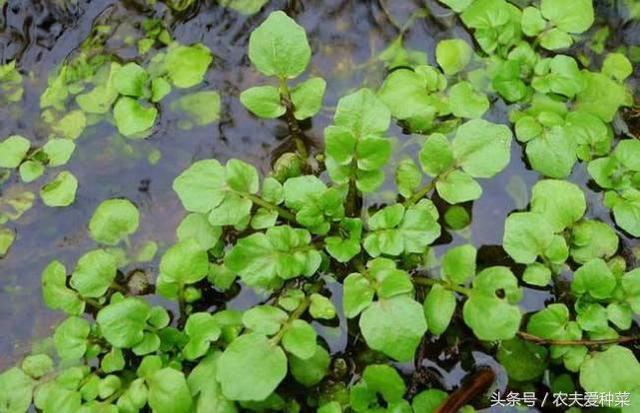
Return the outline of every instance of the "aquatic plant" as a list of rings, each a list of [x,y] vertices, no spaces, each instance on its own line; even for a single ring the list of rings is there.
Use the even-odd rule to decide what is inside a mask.
[[[173,188],[187,214],[176,229],[177,241],[162,254],[156,280],[121,271],[127,261],[149,261],[159,247],[152,242],[131,248],[129,238],[140,226],[140,211],[130,200],[116,198],[102,201],[87,224],[96,246],[82,255],[70,271],[56,259],[42,273],[43,297],[46,305],[67,315],[52,334],[57,357],[36,352],[0,376],[0,411],[25,412],[33,405],[42,412],[138,412],[177,413],[218,411],[431,412],[450,400],[446,392],[425,387],[414,374],[408,387],[395,362],[421,365],[432,336],[458,340],[460,329],[495,353],[514,385],[525,389],[554,366],[552,388],[629,394],[634,401],[640,393],[640,363],[627,344],[639,340],[633,316],[640,313],[640,273],[620,253],[620,240],[613,225],[592,218],[581,187],[565,180],[580,162],[604,193],[603,200],[619,227],[634,237],[640,236],[640,143],[629,137],[616,139],[612,123],[620,107],[633,105],[626,81],[633,69],[624,53],[607,54],[598,72],[591,72],[580,60],[554,51],[567,49],[594,23],[592,1],[545,0],[523,9],[505,0],[443,0],[472,32],[480,50],[461,39],[443,39],[435,46],[436,65],[402,47],[402,33],[379,58],[391,69],[378,90],[364,87],[341,96],[324,135],[324,149],[315,153],[300,123],[321,111],[327,82],[319,76],[289,84],[305,74],[313,52],[304,29],[282,11],[274,12],[251,33],[248,56],[257,71],[276,83],[254,86],[240,93],[240,102],[256,117],[284,121],[292,146],[266,175],[244,160],[198,159],[175,178]],[[156,105],[174,88],[190,88],[202,82],[213,57],[205,46],[162,41],[167,49],[154,55],[146,68],[137,63],[99,62],[100,76],[70,91],[70,66],[63,66],[42,96],[41,105],[55,120],[58,135],[35,152],[27,139],[13,135],[0,143],[0,168],[18,169],[24,182],[39,178],[43,167],[66,164],[87,114],[111,114],[121,135],[143,138],[156,123]],[[488,265],[468,242],[436,253],[445,226],[460,231],[469,225],[469,204],[484,195],[479,180],[490,179],[507,169],[514,148],[512,128],[531,168],[543,177],[532,187],[530,202],[498,224],[504,227],[502,265]],[[192,126],[216,121],[221,97],[214,91],[199,91],[176,100],[173,107],[191,113]],[[357,372],[340,355],[332,354],[317,329],[340,320],[357,345]],[[46,205],[63,207],[73,202],[78,183],[71,173],[62,171],[40,191]],[[520,306],[524,286],[554,287],[558,300],[527,315]],[[416,135],[420,147],[414,157],[396,160],[399,148],[389,131],[392,121]],[[239,284],[264,298],[260,303],[240,311],[225,306]],[[508,125],[484,119],[497,98],[512,103]],[[386,185],[396,187],[385,203],[366,202]],[[16,234],[0,229],[0,255],[7,251]],[[153,291],[176,306],[153,305],[144,295]],[[71,93],[79,108],[57,119]],[[193,2],[166,1],[177,13],[188,9]],[[165,34],[150,24],[147,29],[154,43]]]

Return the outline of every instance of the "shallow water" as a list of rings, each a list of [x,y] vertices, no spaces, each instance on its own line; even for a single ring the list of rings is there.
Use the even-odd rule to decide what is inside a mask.
[[[39,201],[18,221],[8,224],[17,231],[17,239],[8,254],[0,263],[0,372],[30,351],[31,344],[50,335],[59,317],[43,306],[40,289],[40,272],[53,259],[59,259],[70,268],[81,254],[94,246],[85,227],[98,203],[110,197],[127,197],[139,207],[142,217],[139,231],[130,240],[134,248],[149,240],[157,241],[161,252],[175,241],[175,229],[184,212],[171,186],[173,179],[193,161],[212,157],[223,161],[234,156],[249,162],[265,172],[282,148],[286,127],[280,120],[264,121],[252,117],[237,100],[240,91],[263,81],[249,65],[246,50],[250,31],[274,9],[286,9],[307,30],[314,53],[309,75],[322,75],[328,84],[324,110],[315,118],[306,133],[320,146],[323,128],[330,124],[337,98],[360,86],[378,87],[385,75],[384,66],[374,58],[397,34],[388,16],[402,24],[417,8],[427,6],[431,17],[417,20],[406,35],[406,46],[426,52],[433,63],[435,44],[442,38],[457,36],[473,41],[454,16],[435,1],[355,1],[339,0],[317,1],[273,1],[256,15],[246,17],[203,0],[196,9],[182,15],[172,15],[163,4],[145,8],[143,0],[79,0],[73,5],[61,6],[65,1],[7,0],[0,17],[0,64],[16,59],[25,80],[25,95],[22,104],[0,108],[0,138],[19,133],[37,144],[47,139],[40,116],[39,97],[46,87],[48,75],[78,49],[96,22],[115,26],[114,34],[105,45],[106,51],[128,62],[138,54],[125,40],[128,34],[136,33],[144,17],[162,18],[175,39],[183,43],[203,42],[216,55],[205,80],[197,90],[219,90],[223,101],[221,122],[187,131],[180,129],[179,117],[167,108],[181,93],[175,91],[161,103],[159,121],[149,138],[140,142],[119,137],[114,127],[103,122],[88,128],[77,142],[77,148],[67,168],[79,179],[78,197],[72,206],[59,209],[48,208]],[[484,265],[503,263],[507,256],[495,247],[502,241],[502,224],[509,212],[527,205],[526,197],[539,175],[527,169],[521,147],[514,143],[510,166],[495,178],[482,181],[484,196],[472,205],[472,230],[443,236],[437,252],[450,245],[470,242],[481,248],[481,259]],[[445,388],[453,389],[473,366],[449,355],[441,342],[430,349],[425,366],[437,371]],[[640,43],[640,25],[632,22],[621,26],[618,5],[602,0],[597,8],[614,28],[613,42]],[[597,193],[588,188],[585,167],[578,164],[571,179],[582,186],[589,196],[589,217],[612,222]],[[344,321],[337,327],[317,327],[335,352],[344,352],[347,344]],[[541,308],[550,297],[548,291],[528,289],[523,306],[528,312]],[[406,148],[404,157],[416,153],[412,138],[394,126],[390,133]],[[242,291],[231,303],[240,309],[261,299],[249,291]],[[496,101],[488,119],[506,123],[506,106]],[[0,196],[23,188],[16,174],[2,185]],[[56,171],[48,171],[44,178],[24,187],[34,192]],[[142,269],[155,274],[157,259],[144,267],[130,266],[123,271]],[[154,166],[146,158],[156,149],[162,153],[161,161]],[[479,351],[473,355],[479,364],[492,364]],[[623,236],[625,245],[631,249],[635,244]],[[336,285],[333,297],[341,297]]]

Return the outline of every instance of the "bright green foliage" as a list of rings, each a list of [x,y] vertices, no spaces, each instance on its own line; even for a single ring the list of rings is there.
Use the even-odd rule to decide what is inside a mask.
[[[431,176],[436,177],[436,188],[440,196],[449,203],[454,204],[478,199],[482,193],[482,189],[474,178],[488,178],[495,175],[505,168],[510,159],[510,150],[512,135],[508,128],[502,125],[496,125],[480,119],[475,119],[465,123],[458,128],[455,136],[451,142],[442,134],[434,134],[428,137],[424,144],[420,153],[420,161],[424,171]]]
[[[202,82],[206,72],[213,59],[211,53],[207,47],[200,43],[190,46],[186,46],[178,44],[172,44],[169,48],[164,61],[164,67],[169,78],[176,87],[181,88],[189,88]]]
[[[22,83],[22,76],[16,67],[16,60],[13,60],[0,66],[0,90],[2,98],[9,102],[18,102],[21,100],[24,93],[24,89]]]
[[[274,12],[257,28],[252,32],[249,44],[249,56],[252,62],[261,73],[267,76],[276,76],[283,79],[295,78],[305,70],[310,60],[311,50],[304,29],[297,24],[283,12]]]
[[[188,238],[179,242],[167,250],[160,261],[160,278],[162,283],[173,284],[181,288],[187,284],[192,284],[198,282],[206,276],[208,271],[208,260],[207,253],[194,238]]]
[[[548,352],[546,348],[538,345],[521,340],[518,338],[502,342],[498,351],[497,356],[498,361],[505,367],[510,378],[519,382],[524,382],[533,380],[538,378],[543,374],[547,367],[547,360]]]
[[[277,87],[269,86],[256,86],[243,91],[240,96],[241,103],[254,114],[259,117],[264,118],[276,118],[282,116],[286,110],[285,106],[281,102],[280,92]]]
[[[518,286],[517,279],[507,267],[490,267],[479,273],[473,280],[473,287],[469,296],[463,307],[463,314],[465,322],[480,340],[507,340],[513,338],[520,326],[521,316],[520,309],[515,305],[522,297],[522,292]],[[503,292],[505,298],[500,298],[497,294],[498,289]]]
[[[394,117],[407,123],[413,130],[427,130],[432,124],[437,114],[447,114],[446,105],[439,93],[446,89],[447,81],[444,75],[432,66],[422,65],[412,70],[402,68],[394,71],[386,78],[379,92],[379,97],[389,109]]]
[[[115,245],[138,229],[139,221],[139,211],[131,202],[125,199],[111,199],[102,202],[95,211],[89,223],[89,230],[91,237],[96,241],[108,245]]]
[[[189,338],[189,342],[185,345],[184,352],[186,358],[190,360],[195,360],[205,355],[209,348],[209,342],[216,341],[221,333],[220,327],[211,314],[204,312],[191,314],[188,319],[185,326],[185,332]]]
[[[286,327],[282,339],[282,346],[287,352],[303,360],[309,359],[315,354],[316,348],[316,333],[312,326],[305,321],[301,320],[294,320],[291,324]]]
[[[85,354],[88,344],[87,338],[90,332],[90,324],[84,319],[77,317],[69,317],[56,328],[53,338],[56,350],[61,359],[66,360],[79,359]]]
[[[128,97],[122,97],[115,104],[113,112],[114,119],[119,132],[128,137],[140,134],[152,128],[155,122],[158,110],[153,107],[145,107],[140,102]]]
[[[326,87],[326,82],[323,78],[313,77],[295,86],[291,91],[291,99],[295,109],[294,113],[295,119],[302,120],[311,117],[319,112],[322,107],[322,103]]]
[[[0,374],[0,406],[4,411],[11,412],[26,412],[31,404],[32,398],[33,386],[32,379],[24,373],[21,369],[14,367]]]
[[[308,277],[315,273],[321,263],[321,255],[310,245],[311,237],[308,231],[287,226],[279,226],[268,229],[265,233],[256,233],[238,241],[235,247],[228,252],[225,259],[225,265],[240,276],[245,283],[254,287],[273,288],[285,280],[303,275]]]
[[[513,213],[506,219],[503,243],[503,245],[508,254],[517,262],[522,263],[529,264],[534,262],[538,256],[544,256],[545,252],[553,240],[553,228],[545,219],[543,215],[534,212]]]
[[[540,7],[543,16],[554,24],[558,28],[569,33],[581,33],[589,29],[594,20],[594,14],[592,0],[542,0]]]
[[[422,336],[427,331],[427,325],[421,305],[410,298],[405,296],[398,296],[374,302],[360,316],[359,326],[366,341],[370,348],[380,351],[398,361],[411,361]],[[393,336],[389,335],[388,331],[395,331]]]
[[[429,330],[429,331],[435,335],[440,335],[445,332],[450,322],[456,307],[456,300],[454,294],[439,284],[435,284],[432,288],[426,298],[424,304],[424,311]]]
[[[572,291],[578,295],[588,294],[596,299],[605,299],[610,297],[616,285],[616,279],[607,265],[602,259],[595,259],[588,262],[577,270],[574,275],[574,279],[572,283]]]
[[[486,95],[481,92],[475,90],[471,83],[464,81],[456,84],[449,89],[449,96],[452,113],[456,116],[462,118],[481,118],[489,108],[490,105]]]
[[[190,213],[182,220],[177,229],[177,236],[179,241],[183,241],[189,238],[194,238],[200,245],[203,250],[207,250],[213,248],[218,241],[222,233],[222,229],[218,226],[214,226],[210,224],[206,215],[197,213]]]
[[[41,162],[37,161],[27,160],[20,165],[19,170],[20,176],[22,181],[26,183],[32,182],[40,177],[44,173],[45,167]]]
[[[363,245],[368,254],[374,257],[382,254],[395,256],[405,253],[419,253],[424,251],[428,245],[440,236],[440,227],[437,222],[438,213],[434,205],[427,199],[414,206],[407,208],[400,204],[389,206],[377,212],[369,218],[368,223],[369,235],[365,237]]]
[[[578,186],[565,181],[555,180],[545,180],[537,182],[532,190],[531,207],[531,211],[540,213],[551,226],[554,232],[559,232],[571,226],[583,216],[586,210],[586,201],[584,195]]]
[[[272,393],[285,376],[287,371],[287,359],[281,348],[270,343],[264,335],[257,333],[249,333],[241,336],[234,340],[226,349],[218,362],[217,380],[221,383],[223,395],[231,400],[238,400],[245,401],[254,400],[258,401],[263,400]]]
[[[56,176],[53,180],[43,186],[40,190],[40,195],[46,206],[53,207],[66,207],[74,202],[78,185],[77,180],[73,174],[67,171],[63,171]]]
[[[234,225],[241,226],[247,223],[252,205],[250,195],[257,193],[259,188],[259,180],[255,167],[238,160],[230,160],[224,168],[217,160],[203,160],[195,163],[176,178],[173,185],[174,189],[178,194],[184,207],[189,211],[209,214],[209,222],[213,225]]]
[[[12,230],[4,227],[0,227],[0,258],[6,255],[10,248],[14,242],[16,237],[16,233]]]
[[[602,352],[597,352],[588,356],[580,371],[580,384],[584,387],[586,391],[599,392],[608,392],[631,391],[636,389],[640,384],[640,364],[637,360],[632,351],[624,347],[615,345]]]
[[[477,250],[471,245],[461,245],[447,250],[442,260],[442,278],[456,284],[465,284],[469,279],[475,275],[476,269],[476,260]]]
[[[138,98],[143,96],[146,92],[146,84],[149,78],[148,73],[136,63],[129,63],[119,68],[114,74],[113,81],[114,88],[122,95],[134,97]]]
[[[458,39],[448,39],[439,42],[436,48],[436,59],[439,65],[447,75],[453,75],[461,71],[467,66],[471,59],[473,52],[471,48],[464,40]]]
[[[365,193],[374,191],[379,188],[384,180],[384,172],[380,169],[389,160],[391,153],[391,142],[383,136],[390,124],[390,115],[389,111],[382,101],[375,96],[370,89],[362,89],[354,93],[341,98],[338,104],[334,118],[334,124],[325,129],[325,152],[327,157],[326,164],[330,176],[333,182],[337,184],[355,183],[358,190]]]
[[[402,399],[406,389],[405,383],[397,372],[393,367],[385,365],[370,365],[365,368],[361,379],[353,388],[350,397],[351,406],[354,411],[359,412],[366,412],[376,408],[380,408],[378,402],[378,394],[387,403],[391,406],[402,403],[406,403]],[[410,411],[412,409],[407,405]],[[403,409],[399,411],[407,411]]]
[[[58,261],[53,261],[45,268],[42,274],[42,284],[43,298],[45,303],[49,308],[61,310],[71,315],[79,315],[83,313],[86,304],[80,298],[77,293],[66,286],[66,270],[63,264]]]
[[[53,260],[42,272],[42,294],[46,305],[69,316],[55,329],[52,342],[58,357],[51,358],[41,345],[17,367],[0,374],[0,411],[163,413],[281,411],[429,413],[436,410],[449,395],[435,388],[425,390],[420,370],[429,365],[433,340],[453,345],[463,358],[481,347],[504,367],[513,389],[534,389],[542,379],[552,391],[630,392],[633,401],[640,393],[638,361],[626,343],[640,311],[640,270],[634,268],[633,238],[640,235],[640,143],[633,136],[635,107],[619,115],[619,108],[633,105],[634,67],[636,50],[623,44],[613,53],[604,54],[609,27],[599,26],[595,35],[585,34],[595,20],[592,0],[544,0],[526,3],[503,0],[440,0],[458,14],[474,40],[448,39],[436,44],[434,66],[428,65],[427,52],[405,48],[412,24],[425,17],[425,10],[415,9],[397,37],[381,52],[356,68],[365,85],[383,84],[376,91],[364,87],[342,97],[332,87],[333,123],[324,129],[324,142],[317,142],[317,115],[322,110],[327,81],[315,76],[326,64],[308,70],[312,51],[304,29],[281,11],[274,12],[250,35],[248,59],[271,84],[251,84],[238,96],[224,96],[225,108],[237,98],[255,116],[281,121],[291,140],[262,179],[256,166],[240,160],[200,160],[187,167],[172,184],[187,213],[177,226],[174,246],[146,236],[129,239],[139,228],[140,212],[129,200],[114,198],[102,202],[86,225],[91,239],[107,247],[84,252],[69,273],[62,262]],[[207,77],[214,55],[204,44],[184,45],[174,42],[163,19],[149,18],[126,30],[143,31],[147,37],[117,39],[141,54],[136,58],[98,53],[114,27],[105,23],[55,72],[40,99],[45,136],[32,142],[15,134],[0,143],[3,188],[0,203],[0,255],[5,256],[22,228],[14,222],[33,204],[34,194],[19,188],[49,174],[40,194],[46,206],[66,206],[74,201],[78,183],[71,173],[46,170],[67,164],[86,128],[107,119],[127,138],[149,137],[161,112],[176,111],[180,130],[205,126],[220,120],[223,98],[217,91],[194,88]],[[496,177],[511,163],[512,129],[523,150],[525,166],[536,172],[485,186],[493,192],[505,182],[516,209],[505,218],[502,246],[487,244],[483,228],[500,228],[501,220],[471,224],[471,214],[499,213],[513,206],[478,202],[483,190],[478,180]],[[22,78],[14,62],[0,68],[0,95],[9,102],[22,99]],[[248,15],[266,5],[265,0],[219,0],[218,4]],[[520,306],[524,285],[539,287],[551,298],[531,312],[531,300]],[[193,0],[165,0],[167,7],[190,18],[199,8]],[[177,301],[170,309],[149,304],[146,293]],[[391,367],[394,362],[416,363],[415,376]],[[600,203],[611,211],[617,227],[609,225]],[[387,137],[390,126],[403,131],[396,139]],[[585,193],[584,167],[592,179]],[[440,214],[451,233],[441,232]],[[159,248],[165,250],[157,264],[153,260]],[[581,185],[561,180],[576,176]]]
[[[171,368],[164,368],[157,371],[147,378],[149,390],[148,396],[149,404],[153,411],[159,413],[187,413],[191,411],[192,400],[190,391],[183,373]]]
[[[85,297],[101,297],[108,289],[116,277],[117,269],[117,262],[115,257],[106,251],[101,249],[88,252],[79,259],[70,280],[70,285],[81,295]]]
[[[14,168],[18,167],[26,155],[31,145],[28,139],[18,135],[13,135],[0,142],[0,168]]]
[[[68,162],[76,147],[73,141],[66,139],[51,139],[44,145],[42,149],[47,158],[48,162],[47,165],[51,167],[55,167],[64,165]]]

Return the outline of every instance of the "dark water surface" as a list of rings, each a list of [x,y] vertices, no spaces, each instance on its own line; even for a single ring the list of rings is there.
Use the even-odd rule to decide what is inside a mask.
[[[94,246],[85,226],[98,204],[109,197],[127,197],[141,209],[141,227],[131,240],[132,249],[150,240],[159,243],[160,253],[175,241],[175,228],[185,213],[171,187],[173,179],[193,161],[212,157],[224,161],[233,156],[248,161],[265,173],[283,146],[287,128],[280,120],[265,121],[254,118],[239,104],[239,92],[264,81],[250,66],[246,53],[250,31],[273,10],[284,9],[306,28],[314,53],[309,75],[320,75],[328,81],[325,108],[313,121],[307,133],[320,148],[323,128],[330,124],[337,98],[360,86],[379,87],[385,75],[385,67],[374,57],[398,35],[388,16],[403,24],[416,9],[427,6],[431,17],[418,19],[405,36],[407,47],[427,52],[430,62],[434,62],[434,48],[440,39],[456,36],[473,41],[454,15],[434,1],[390,0],[384,1],[273,1],[258,13],[248,17],[203,0],[195,10],[176,16],[161,3],[150,8],[141,0],[85,0],[71,1],[7,0],[0,13],[0,65],[16,59],[26,85],[23,103],[0,108],[0,138],[20,133],[38,146],[47,140],[48,131],[40,116],[39,97],[46,87],[49,74],[75,53],[97,22],[116,27],[104,48],[124,62],[137,58],[137,51],[124,40],[129,35],[141,36],[139,27],[144,18],[161,18],[175,39],[186,44],[202,42],[212,50],[215,60],[198,90],[218,90],[223,102],[220,122],[186,131],[180,128],[179,117],[167,108],[182,92],[175,91],[159,105],[160,115],[154,131],[145,141],[134,141],[119,136],[114,126],[104,122],[89,127],[76,142],[77,148],[67,168],[80,180],[76,202],[67,208],[47,208],[37,197],[34,207],[9,226],[17,231],[17,239],[0,267],[0,372],[30,351],[32,343],[49,336],[60,316],[46,309],[41,299],[40,272],[51,260],[58,259],[71,269],[79,256]],[[510,166],[494,179],[482,181],[484,196],[472,205],[473,221],[470,230],[442,237],[447,246],[470,241],[481,249],[480,257],[483,264],[499,264],[506,256],[497,246],[501,244],[504,221],[509,212],[526,206],[531,186],[540,178],[526,167],[521,146],[514,144]],[[438,374],[445,388],[454,388],[472,367],[440,342],[429,350],[427,366]],[[612,42],[639,43],[640,25],[621,20],[616,2],[601,1],[597,10],[613,27]],[[577,164],[571,181],[581,184],[589,196],[588,215],[610,223],[609,211],[602,206],[601,195],[588,189],[585,165]],[[344,351],[347,341],[344,322],[338,327],[317,327],[335,352]],[[37,194],[40,185],[59,171],[53,170],[33,184],[22,184],[16,174],[2,185],[0,196],[25,188]],[[540,309],[551,296],[545,290],[528,290],[523,306],[528,311]],[[402,156],[415,156],[417,145],[395,125],[390,132],[405,149]],[[506,123],[507,108],[500,102],[493,102],[489,119]],[[231,303],[240,308],[253,304],[259,298],[249,291],[243,291]],[[497,365],[481,351],[472,353],[475,363]],[[123,270],[143,269],[155,275],[157,259],[146,266],[133,265]],[[163,157],[153,166],[147,156],[158,149]],[[635,245],[621,233],[625,245],[630,248]],[[341,290],[335,285],[334,298],[339,299]],[[370,202],[385,201],[383,196]],[[445,244],[435,249],[440,254]]]

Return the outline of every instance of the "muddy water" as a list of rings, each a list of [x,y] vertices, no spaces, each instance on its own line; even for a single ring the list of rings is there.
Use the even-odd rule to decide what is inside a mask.
[[[181,93],[174,92],[160,104],[160,119],[153,132],[145,141],[134,141],[119,137],[112,125],[104,123],[89,127],[77,142],[77,148],[67,168],[79,179],[78,197],[72,206],[60,209],[46,208],[39,200],[21,219],[9,225],[17,231],[17,240],[0,265],[0,372],[30,351],[31,345],[48,336],[60,316],[47,310],[41,301],[40,272],[51,259],[59,259],[70,268],[81,254],[94,246],[85,227],[96,206],[107,197],[125,197],[136,203],[142,214],[140,229],[130,242],[134,248],[151,239],[159,244],[161,252],[175,241],[175,229],[184,212],[170,186],[174,178],[193,161],[213,157],[222,161],[235,156],[251,163],[266,172],[275,156],[284,149],[285,125],[278,120],[264,121],[251,117],[238,101],[240,91],[263,81],[250,66],[246,54],[249,32],[273,10],[284,9],[307,29],[314,54],[309,73],[327,78],[326,108],[308,126],[307,133],[320,148],[323,128],[329,124],[338,98],[359,86],[379,87],[386,69],[375,57],[398,35],[394,23],[401,26],[417,8],[426,8],[430,15],[415,22],[405,36],[407,47],[426,52],[433,63],[435,43],[452,35],[472,40],[454,15],[434,1],[384,0],[271,1],[260,13],[247,17],[205,1],[183,15],[174,15],[162,4],[146,7],[143,0],[46,0],[7,0],[0,16],[0,64],[16,59],[26,84],[23,103],[0,109],[0,138],[19,133],[38,145],[47,139],[46,131],[40,118],[39,100],[49,74],[79,48],[97,22],[115,27],[114,34],[105,45],[105,51],[127,61],[136,58],[136,50],[125,41],[127,35],[138,33],[144,18],[162,18],[176,40],[184,43],[203,42],[216,56],[200,90],[219,90],[223,100],[222,117],[219,123],[186,131],[180,128],[179,117],[167,108]],[[502,238],[502,223],[509,212],[526,206],[528,193],[539,176],[526,167],[520,145],[513,145],[511,165],[494,179],[482,181],[484,196],[470,207],[473,217],[470,231],[446,234],[436,250],[439,254],[447,246],[469,242],[480,248],[484,265],[505,263],[506,256],[498,247]],[[476,363],[497,366],[483,351],[475,351],[463,360],[444,343],[435,343],[426,354],[431,361],[424,363],[447,389],[454,388]],[[602,1],[597,10],[615,28],[612,41],[632,43],[640,40],[640,25],[622,20],[617,2]],[[601,196],[587,187],[588,176],[582,164],[577,166],[571,179],[585,188],[589,196],[589,216],[611,222],[608,211],[601,205]],[[336,327],[317,327],[335,352],[344,352],[348,342],[344,322]],[[528,290],[523,306],[528,312],[541,308],[552,296],[545,290]],[[416,154],[415,139],[394,126],[390,133],[405,150],[399,157]],[[240,309],[261,299],[249,291],[242,291],[231,303]],[[488,119],[506,123],[507,108],[500,102],[494,102]],[[0,195],[23,188],[16,175],[3,184]],[[142,269],[155,274],[157,260],[145,266],[132,266],[124,270]],[[155,166],[147,157],[156,150],[163,155]],[[36,183],[24,186],[35,193],[47,175]],[[340,298],[339,286],[333,286],[334,298]],[[622,234],[626,246],[634,245]],[[408,372],[413,366],[400,366]]]

